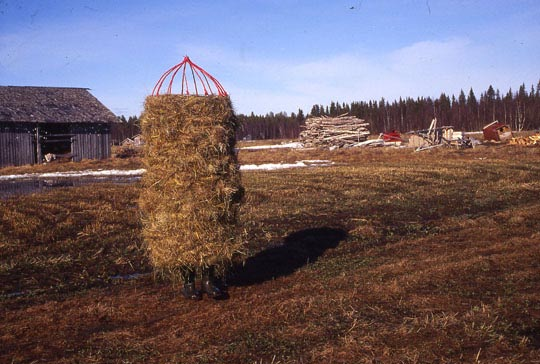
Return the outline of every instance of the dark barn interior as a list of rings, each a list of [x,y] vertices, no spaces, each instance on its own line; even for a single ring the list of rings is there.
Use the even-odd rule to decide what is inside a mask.
[[[50,153],[57,155],[62,155],[71,154],[72,138],[74,137],[68,124],[53,124],[49,125],[44,125],[41,129],[41,137],[40,142],[41,151],[43,155]]]

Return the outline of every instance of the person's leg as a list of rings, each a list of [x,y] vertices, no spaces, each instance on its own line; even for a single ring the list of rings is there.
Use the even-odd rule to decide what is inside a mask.
[[[215,275],[215,271],[214,267],[210,266],[210,267],[203,269],[203,280],[202,284],[203,290],[208,296],[215,299],[219,299],[226,298],[227,294],[219,285],[216,279]]]
[[[192,269],[188,269],[184,274],[184,283],[182,291],[183,296],[186,298],[194,300],[200,300],[202,297],[201,291],[198,290],[195,285],[195,270]]]

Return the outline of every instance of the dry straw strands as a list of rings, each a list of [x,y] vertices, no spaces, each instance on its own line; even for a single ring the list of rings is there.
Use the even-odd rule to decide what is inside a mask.
[[[306,120],[304,129],[300,134],[300,138],[305,147],[349,147],[366,140],[370,133],[366,127],[370,124],[363,121],[365,120],[344,114],[337,117],[329,117],[325,116],[317,117],[310,117]]]
[[[160,95],[147,97],[141,123],[142,132],[146,142],[144,149],[144,161],[147,171],[143,178],[143,188],[139,202],[143,217],[143,236],[149,252],[151,261],[156,271],[174,280],[181,278],[187,269],[201,268],[213,265],[222,272],[231,263],[237,254],[243,253],[243,242],[237,231],[238,210],[243,193],[237,160],[234,149],[237,124],[229,97],[214,96]]]

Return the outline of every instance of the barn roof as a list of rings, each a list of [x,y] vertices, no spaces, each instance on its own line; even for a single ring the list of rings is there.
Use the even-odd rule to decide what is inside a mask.
[[[117,117],[85,88],[51,87],[17,86],[0,86],[0,122],[26,122],[49,123],[108,123],[117,121]]]

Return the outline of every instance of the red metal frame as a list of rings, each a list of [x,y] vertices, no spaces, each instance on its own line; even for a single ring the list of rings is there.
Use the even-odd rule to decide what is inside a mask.
[[[174,80],[178,72],[181,71],[182,78],[180,94],[185,95],[191,95],[206,96],[210,95],[227,96],[228,94],[218,80],[216,79],[203,69],[191,61],[189,57],[185,56],[182,62],[172,67],[162,75],[154,87],[152,93],[153,97],[159,95],[165,81],[170,77],[165,89],[165,94],[172,94],[172,91]],[[191,74],[191,82],[189,79],[189,74]],[[199,91],[204,92],[204,94],[199,94]]]

